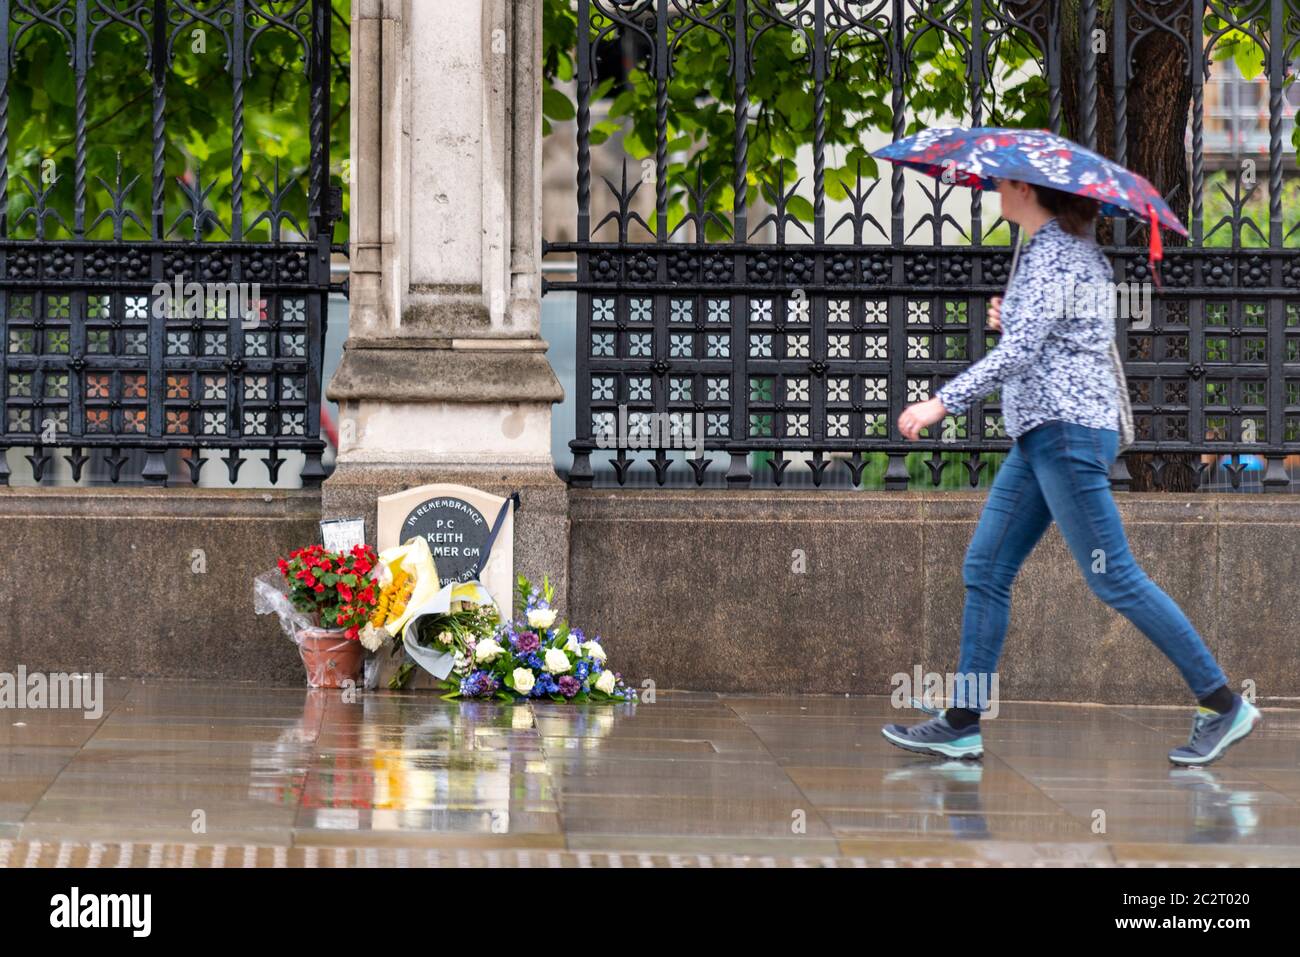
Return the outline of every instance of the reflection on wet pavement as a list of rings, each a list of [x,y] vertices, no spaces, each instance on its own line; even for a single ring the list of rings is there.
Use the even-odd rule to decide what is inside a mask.
[[[112,682],[102,718],[87,721],[78,711],[0,712],[0,864],[193,864],[234,865],[463,864],[828,863],[905,864],[1300,864],[1300,710],[1268,709],[1260,731],[1211,769],[1172,769],[1164,753],[1186,737],[1191,714],[1176,709],[1007,703],[985,729],[986,758],[979,763],[917,758],[889,746],[879,735],[880,724],[900,719],[885,697],[769,697],[659,692],[656,702],[612,707],[448,702],[428,693],[362,695],[219,684]]]

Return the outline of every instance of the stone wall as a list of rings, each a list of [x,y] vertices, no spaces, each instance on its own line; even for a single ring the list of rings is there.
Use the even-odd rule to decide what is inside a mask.
[[[889,693],[891,676],[917,667],[941,673],[955,668],[963,593],[960,565],[983,499],[983,493],[906,493],[569,490],[569,613],[575,622],[605,638],[617,665],[630,680],[653,679],[658,687],[765,693]],[[251,613],[251,579],[283,553],[318,538],[320,492],[172,489],[10,489],[0,494],[0,534],[8,558],[0,582],[0,669],[96,671],[112,676],[194,677],[298,685],[303,679],[297,655],[272,621]],[[1253,679],[1263,700],[1300,697],[1300,605],[1295,594],[1300,555],[1300,500],[1289,496],[1121,495],[1119,499],[1134,552],[1152,577],[1183,606],[1235,683]],[[1093,597],[1054,529],[1027,563],[1017,584],[999,688],[1006,699],[1163,703],[1185,701],[1179,676],[1139,632]],[[527,503],[521,513],[515,566],[536,573],[552,566],[532,542],[548,524],[529,530]]]
[[[773,693],[890,693],[890,677],[898,672],[956,670],[964,589],[960,566],[983,500],[983,493],[908,493],[571,490],[570,613],[579,624],[606,637],[614,660],[628,679],[652,678],[658,687]],[[1300,617],[1295,570],[1300,566],[1300,498],[1285,496],[1119,495],[1132,549],[1151,577],[1184,607],[1235,684],[1250,678],[1264,699],[1300,696]],[[1093,597],[1055,528],[1027,563],[1013,593],[1012,623],[1000,672],[1001,694],[1008,699],[1177,704],[1188,699],[1177,672],[1133,626]]]
[[[252,615],[252,577],[274,567],[275,559],[296,547],[319,540],[320,492],[192,489],[13,489],[0,491],[0,539],[4,544],[4,571],[0,578],[0,670],[101,672],[106,675],[267,681],[274,684],[302,684],[304,674],[296,651],[272,619]]]

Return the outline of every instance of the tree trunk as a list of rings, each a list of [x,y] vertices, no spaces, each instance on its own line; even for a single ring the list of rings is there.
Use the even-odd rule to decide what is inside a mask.
[[[1184,145],[1192,91],[1190,70],[1182,40],[1167,31],[1154,31],[1135,43],[1130,29],[1127,43],[1134,73],[1127,86],[1127,125],[1125,165],[1149,179],[1184,223],[1190,210],[1190,172]],[[1068,0],[1063,6],[1062,109],[1066,135],[1083,140],[1083,105],[1080,85],[1079,0]],[[1114,36],[1110,3],[1101,3],[1096,26],[1106,32],[1106,50],[1097,54],[1097,152],[1115,159],[1115,94],[1112,53]],[[1150,455],[1133,453],[1126,457],[1134,491],[1196,491],[1195,454],[1163,455],[1166,464],[1158,487]],[[1127,245],[1146,245],[1149,228],[1131,219],[1126,236]],[[1097,239],[1104,244],[1114,242],[1110,222],[1102,222]],[[1130,12],[1148,8],[1158,15],[1162,5],[1130,0]],[[1162,238],[1166,246],[1187,244],[1184,238],[1166,230]],[[1152,326],[1159,329],[1159,312]]]

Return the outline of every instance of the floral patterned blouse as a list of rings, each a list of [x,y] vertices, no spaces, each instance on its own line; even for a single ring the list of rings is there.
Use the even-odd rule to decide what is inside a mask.
[[[1119,430],[1119,403],[1117,382],[1109,351],[1115,332],[1111,265],[1095,242],[1067,233],[1054,218],[1045,223],[1021,250],[1018,267],[1001,305],[1002,336],[998,347],[936,392],[946,409],[953,414],[967,410],[974,398],[987,396],[1001,386],[1001,401],[1007,435],[1015,439],[1048,420],[1064,421],[1092,428]]]

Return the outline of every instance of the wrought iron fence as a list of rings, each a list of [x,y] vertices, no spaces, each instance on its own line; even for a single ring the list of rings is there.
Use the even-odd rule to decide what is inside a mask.
[[[1186,175],[1181,199],[1190,229],[1189,245],[1168,248],[1149,323],[1116,323],[1139,432],[1136,453],[1149,453],[1157,479],[1175,455],[1191,463],[1203,488],[1226,473],[1236,487],[1252,456],[1263,462],[1264,490],[1289,489],[1286,457],[1300,454],[1300,221],[1282,202],[1294,156],[1282,133],[1293,109],[1284,94],[1300,37],[1300,1],[1230,4],[1201,0],[1087,0],[862,0],[577,0],[576,98],[577,226],[575,242],[547,243],[547,252],[576,254],[576,280],[546,282],[547,290],[574,290],[577,301],[577,406],[572,485],[593,483],[593,457],[608,461],[618,485],[647,464],[659,485],[688,467],[687,482],[778,483],[792,462],[817,484],[858,484],[865,468],[884,466],[884,487],[906,489],[918,450],[936,487],[954,471],[975,486],[990,457],[1009,448],[996,395],[910,444],[897,432],[897,415],[997,345],[983,322],[988,297],[1002,292],[1009,263],[1007,225],[984,214],[979,193],[928,181],[917,209],[899,168],[844,184],[843,215],[828,213],[829,143],[834,142],[836,64],[845,56],[868,57],[887,79],[882,123],[894,140],[930,118],[911,107],[924,74],[942,50],[959,61],[968,125],[999,120],[996,66],[1013,44],[1039,78],[1031,89],[1044,124],[1129,164],[1131,97],[1150,110],[1155,84],[1183,84],[1191,121],[1167,124]],[[1257,51],[1268,94],[1269,136],[1255,185],[1245,169],[1211,189],[1203,166],[1205,90],[1215,58],[1242,48]],[[606,178],[610,213],[593,226],[593,151],[622,148],[592,133],[599,50],[619,36],[635,38],[645,83],[620,92],[652,98],[653,120],[634,129],[650,153],[645,172]],[[670,180],[670,154],[684,148],[676,71],[695,33],[726,51],[726,85],[698,92],[700,103],[730,98],[729,180],[709,182],[697,168]],[[811,177],[757,180],[748,157],[760,110],[751,97],[756,49],[780,43],[800,69],[797,81],[774,95],[804,99]],[[1116,219],[1103,226],[1117,282],[1147,283],[1146,228]],[[685,459],[656,427],[689,433],[688,419],[702,424],[706,455]],[[890,211],[885,223],[872,214],[869,199],[886,177]],[[1178,70],[1155,76],[1156,52],[1168,59],[1172,43]],[[1131,478],[1122,459],[1111,478],[1122,489]],[[606,453],[604,436],[639,435]],[[769,211],[760,219],[752,210],[756,186]],[[1257,222],[1249,209],[1268,196]]]
[[[330,186],[331,3],[327,0],[0,0],[0,154],[8,173],[0,178],[0,314],[4,323],[0,362],[0,484],[8,484],[7,449],[23,449],[38,482],[61,454],[79,481],[88,462],[103,468],[105,479],[164,483],[180,461],[194,483],[214,456],[223,460],[230,483],[236,481],[247,451],[258,453],[271,484],[278,482],[286,450],[305,453],[302,482],[315,485],[323,478],[320,411],[322,349],[327,315],[333,228],[341,213],[341,191]],[[310,91],[302,115],[285,117],[284,137],[309,138],[309,160],[300,175],[280,168],[276,145],[246,140],[246,94],[267,44],[287,44]],[[68,173],[43,149],[11,139],[18,83],[35,75],[52,90],[46,109],[57,109],[56,85],[70,88]],[[198,86],[222,117],[210,129],[174,128],[169,121],[180,91],[174,63],[211,43],[216,66]],[[147,168],[123,169],[121,143],[102,144],[95,138],[122,111],[138,111],[147,123]],[[132,55],[138,55],[139,89],[105,116],[97,99],[110,84],[119,85]],[[43,109],[28,83],[22,105],[28,118]],[[111,42],[119,56],[97,67],[96,56]],[[255,150],[260,161],[246,177],[247,159]],[[62,55],[41,59],[41,45]],[[116,151],[115,169],[103,164]]]

